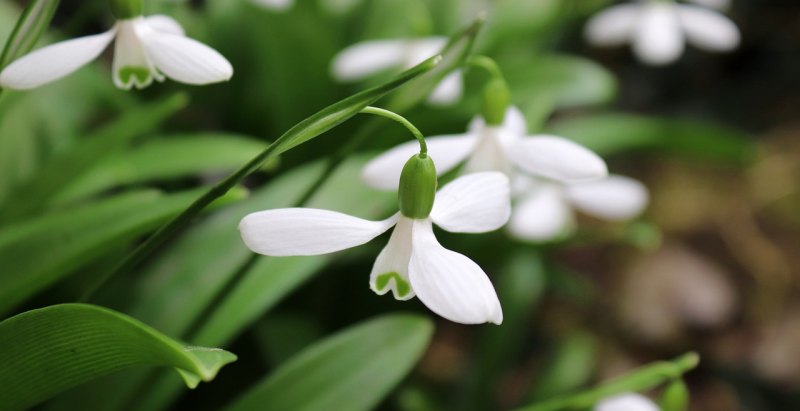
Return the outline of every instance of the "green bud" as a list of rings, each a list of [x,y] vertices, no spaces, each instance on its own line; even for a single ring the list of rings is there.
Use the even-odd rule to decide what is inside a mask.
[[[141,16],[143,13],[143,0],[110,0],[112,14],[119,20],[129,19]]]
[[[431,158],[425,154],[417,154],[410,158],[405,165],[401,174],[398,194],[400,210],[403,215],[410,218],[419,219],[427,218],[432,210],[437,186],[437,178],[434,164]]]
[[[482,114],[487,124],[492,126],[501,125],[504,119],[505,113],[511,102],[510,92],[503,78],[493,77],[486,85],[484,89],[482,107]]]
[[[688,410],[690,396],[688,389],[682,379],[679,378],[672,381],[666,388],[663,393],[659,402],[660,408],[663,411],[684,411]]]

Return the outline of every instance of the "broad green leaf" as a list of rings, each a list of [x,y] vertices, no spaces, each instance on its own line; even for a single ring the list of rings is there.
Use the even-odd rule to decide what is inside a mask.
[[[625,151],[646,149],[699,159],[709,160],[738,165],[746,164],[754,158],[755,148],[754,142],[744,134],[730,128],[701,121],[663,118],[617,113],[605,113],[564,119],[550,125],[548,132],[572,139],[602,155],[608,155]]]
[[[9,63],[25,54],[31,50],[47,28],[59,3],[59,0],[31,0],[26,7],[17,22],[3,49],[2,55],[0,55],[0,70],[6,67]]]
[[[28,181],[20,186],[14,196],[14,201],[8,203],[0,211],[0,221],[8,221],[22,218],[47,208],[48,202],[58,190],[107,156],[125,148],[132,139],[153,130],[167,118],[185,106],[188,102],[186,95],[178,94],[166,99],[130,110],[114,121],[83,139],[69,151],[53,159]]]
[[[178,213],[199,195],[198,191],[167,195],[152,191],[142,193],[128,194],[46,216],[40,219],[25,221],[0,231],[0,266],[4,268],[0,273],[0,313],[6,312],[20,302],[69,275],[76,269],[107,251],[130,241],[155,228],[168,218]],[[242,192],[231,192],[230,198],[241,197]]]
[[[548,355],[547,362],[532,391],[529,399],[536,401],[552,397],[576,390],[589,381],[595,368],[596,342],[592,336],[582,332],[575,332],[556,342],[555,353]]]
[[[525,106],[528,101],[539,101],[544,96],[548,97],[556,108],[571,107],[607,103],[617,95],[617,81],[613,74],[598,64],[583,57],[554,54],[522,55],[500,60],[500,64],[511,87],[514,100],[520,102]]]
[[[108,157],[72,182],[53,198],[56,203],[70,202],[118,186],[137,184],[152,181],[173,179],[186,176],[234,170],[257,154],[263,149],[264,143],[253,138],[239,135],[214,133],[157,137],[153,137],[139,147]]]
[[[342,410],[357,411],[373,409],[412,368],[427,347],[433,331],[433,324],[427,318],[410,315],[389,315],[371,320],[340,332],[306,349],[290,360],[228,407],[225,411],[276,410],[315,411]]]
[[[82,304],[62,304],[29,311],[0,322],[0,364],[0,408],[7,411],[26,409],[71,387],[112,372],[138,366],[165,366],[177,368],[188,386],[194,388],[201,381],[211,381],[222,366],[236,360],[236,356],[224,350],[183,345],[133,318],[102,307]]]

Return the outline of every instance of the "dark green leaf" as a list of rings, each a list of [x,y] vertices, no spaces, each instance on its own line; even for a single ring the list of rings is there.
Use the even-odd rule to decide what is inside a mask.
[[[59,0],[31,0],[26,7],[17,22],[14,29],[6,43],[0,58],[0,70],[6,67],[9,63],[30,51],[47,28],[59,3]]]

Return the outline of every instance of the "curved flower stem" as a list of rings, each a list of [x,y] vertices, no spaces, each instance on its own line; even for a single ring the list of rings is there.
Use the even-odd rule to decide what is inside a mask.
[[[423,135],[412,123],[402,116],[391,111],[375,107],[369,106],[361,110],[361,113],[378,115],[395,121],[401,124],[409,130],[419,142],[420,146],[420,152],[423,156],[427,155],[427,146]]]
[[[573,410],[589,408],[597,402],[607,397],[627,392],[636,392],[646,390],[662,384],[666,381],[681,378],[683,374],[695,368],[699,362],[699,355],[693,352],[689,352],[671,361],[662,361],[641,367],[631,373],[612,380],[601,386],[577,394],[569,395],[529,406],[516,409],[515,411],[544,411]]]
[[[504,80],[503,76],[502,71],[496,62],[491,58],[487,56],[479,55],[473,55],[467,60],[467,64],[470,66],[483,69],[490,75],[494,78]]]

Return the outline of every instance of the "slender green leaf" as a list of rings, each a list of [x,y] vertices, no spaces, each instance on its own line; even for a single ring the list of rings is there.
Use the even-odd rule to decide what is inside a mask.
[[[543,371],[539,377],[530,396],[531,401],[536,401],[560,395],[577,389],[587,383],[592,376],[596,360],[596,343],[592,336],[582,332],[575,332],[558,341],[554,354],[549,355]]]
[[[14,60],[30,51],[47,28],[59,3],[59,0],[31,0],[22,13],[4,47],[0,60],[0,70],[5,67]]]
[[[84,139],[68,152],[54,159],[43,168],[29,181],[20,186],[15,194],[13,202],[9,202],[0,212],[0,221],[16,220],[42,210],[48,206],[48,202],[62,187],[109,155],[126,147],[133,138],[153,130],[167,118],[185,106],[189,100],[184,94],[178,94],[155,103],[142,106],[127,112],[113,122]]]
[[[607,155],[625,151],[645,149],[675,154],[689,157],[742,165],[754,159],[755,145],[745,134],[730,128],[700,121],[663,118],[617,113],[598,114],[564,119],[550,125],[549,132],[570,138],[588,147],[602,155]]]
[[[201,381],[211,381],[222,366],[236,360],[236,356],[224,350],[183,345],[131,317],[101,307],[81,304],[62,304],[29,311],[0,322],[0,380],[0,409],[9,411],[26,409],[71,387],[112,372],[136,366],[167,366],[176,368],[188,386],[193,388]]]
[[[0,290],[0,313],[6,312],[15,305],[72,273],[76,269],[107,251],[126,243],[151,230],[184,208],[199,195],[198,191],[167,195],[152,191],[142,193],[130,194],[50,215],[38,220],[27,221],[8,227],[0,232],[0,282],[3,286]],[[242,192],[231,192],[230,198],[242,197]]]
[[[433,332],[433,324],[427,318],[408,315],[391,315],[374,319],[338,333],[308,348],[290,360],[228,407],[225,411],[276,410],[317,411],[339,410],[358,411],[373,409],[412,368],[426,348]]]
[[[149,181],[174,179],[186,176],[234,170],[261,151],[264,143],[253,138],[239,135],[214,133],[204,134],[165,136],[161,138],[153,138],[139,147],[108,157],[72,182],[53,198],[56,203],[70,202],[117,186],[137,184]]]

